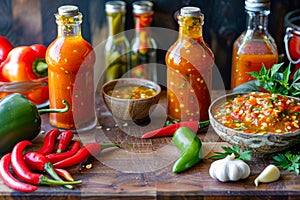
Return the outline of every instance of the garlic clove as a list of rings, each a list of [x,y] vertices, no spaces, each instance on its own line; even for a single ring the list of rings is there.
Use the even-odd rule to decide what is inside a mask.
[[[280,170],[274,165],[271,164],[269,165],[260,173],[258,177],[254,180],[255,186],[258,186],[259,182],[266,183],[272,182],[278,180],[280,176]]]

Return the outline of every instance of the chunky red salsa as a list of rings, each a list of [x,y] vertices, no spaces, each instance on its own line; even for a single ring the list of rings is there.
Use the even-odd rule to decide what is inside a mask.
[[[292,132],[299,129],[300,117],[300,102],[292,98],[277,94],[261,93],[250,93],[246,94],[240,95],[231,100],[227,101],[218,107],[217,107],[215,115],[216,120],[225,126],[233,129],[247,133],[261,134],[265,134],[269,132],[276,133],[283,133]]]

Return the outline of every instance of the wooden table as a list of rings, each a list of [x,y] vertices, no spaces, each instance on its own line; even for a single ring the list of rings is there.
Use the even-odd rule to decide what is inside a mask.
[[[212,160],[208,159],[215,151],[222,151],[220,146],[225,146],[229,144],[221,141],[210,127],[197,135],[202,139],[203,147],[203,160],[197,165],[189,170],[179,174],[175,174],[171,171],[174,161],[178,158],[180,154],[169,138],[162,138],[146,140],[142,140],[137,137],[152,127],[150,126],[132,126],[127,123],[115,121],[106,111],[104,107],[99,107],[97,111],[98,115],[98,124],[96,128],[91,131],[84,133],[79,132],[75,136],[74,140],[79,140],[84,144],[92,141],[105,142],[115,142],[121,144],[121,149],[113,148],[104,150],[98,155],[88,160],[92,165],[92,169],[87,169],[79,165],[67,169],[73,174],[75,179],[81,179],[84,183],[73,190],[69,190],[59,186],[52,187],[46,186],[40,186],[38,190],[32,193],[22,193],[11,190],[0,181],[0,196],[4,199],[20,198],[29,199],[39,199],[37,198],[49,199],[54,197],[60,199],[72,198],[77,199],[85,198],[96,199],[207,199],[259,199],[263,198],[272,199],[298,199],[300,196],[300,178],[291,172],[281,171],[281,177],[278,181],[267,184],[261,184],[256,188],[254,184],[254,180],[257,176],[270,162],[271,156],[260,158],[254,158],[248,163],[251,169],[251,175],[243,181],[222,183],[210,177],[208,171]],[[41,146],[45,133],[53,128],[49,123],[49,116],[46,114],[42,116],[42,132],[33,141],[34,145],[30,148],[36,149]],[[155,117],[157,123],[152,126],[158,126],[164,119],[158,120]]]

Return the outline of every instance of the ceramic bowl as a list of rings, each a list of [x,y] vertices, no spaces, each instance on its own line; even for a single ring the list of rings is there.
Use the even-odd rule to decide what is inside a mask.
[[[23,94],[31,101],[37,105],[37,107],[43,107],[48,105],[49,103],[48,80],[47,76],[46,78],[42,78],[29,81],[15,82],[0,82],[0,99],[1,99],[6,96],[13,93],[19,93]],[[40,93],[44,97],[41,99],[38,94]]]
[[[123,120],[134,120],[132,121],[142,120],[147,118],[151,112],[151,107],[158,103],[161,93],[161,87],[156,83],[152,81],[138,78],[122,78],[116,79],[105,83],[102,87],[101,93],[105,104],[110,112],[112,113],[113,117]],[[107,94],[108,91],[120,86],[125,86],[127,85],[134,85],[143,86],[154,89],[156,91],[155,95],[148,98],[132,99],[125,99],[114,97]]]
[[[275,133],[270,132],[270,133],[259,135],[260,134],[243,133],[245,132],[235,130],[227,127],[218,122],[215,118],[215,114],[216,108],[225,102],[235,98],[237,96],[243,93],[236,93],[234,94],[230,94],[222,96],[214,100],[211,104],[209,108],[209,116],[211,125],[220,138],[227,142],[231,144],[239,147],[244,150],[250,150],[257,156],[269,154],[281,151],[291,147],[300,142],[300,130],[295,131],[281,134]],[[299,103],[300,99],[292,97],[288,97],[296,99]]]

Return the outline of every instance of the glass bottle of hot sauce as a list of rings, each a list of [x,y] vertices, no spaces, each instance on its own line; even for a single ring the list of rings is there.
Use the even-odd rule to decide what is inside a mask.
[[[150,26],[152,21],[153,13],[153,3],[149,1],[137,1],[133,3],[133,13],[135,28],[135,34],[131,42],[131,77],[138,78],[142,78],[150,80],[157,82],[157,69],[155,64],[157,59],[156,54],[157,45],[155,40],[151,35],[150,30]]]
[[[105,52],[106,74],[106,82],[117,78],[121,78],[129,69],[130,55],[130,46],[128,40],[123,32],[124,30],[125,23],[126,5],[124,1],[118,1],[110,1],[106,2],[105,7],[108,25],[108,37],[106,41],[105,48]]]
[[[178,16],[179,34],[177,41],[171,46],[166,55],[167,75],[167,88],[168,110],[168,117],[174,121],[189,121],[194,120],[201,121],[208,120],[208,109],[211,102],[210,94],[212,87],[212,71],[214,64],[214,55],[213,53],[204,40],[202,33],[202,26],[204,22],[204,16],[199,7],[182,7]]]
[[[95,53],[90,43],[89,43],[82,37],[81,32],[82,15],[77,6],[69,5],[58,7],[58,13],[55,14],[58,31],[57,37],[49,46],[46,53],[46,61],[48,65],[48,74],[49,94],[50,108],[63,108],[62,100],[68,101],[70,105],[69,111],[65,113],[50,113],[50,124],[56,127],[64,129],[68,129],[87,130],[92,128],[96,125],[96,121],[94,105],[94,73]]]
[[[247,28],[235,41],[233,46],[232,61],[231,84],[231,89],[232,89],[239,85],[249,81],[254,80],[254,78],[246,72],[260,71],[262,64],[269,70],[274,64],[278,62],[278,53],[276,44],[273,38],[268,31],[268,16],[270,13],[270,0],[245,0],[245,9],[247,13]]]

